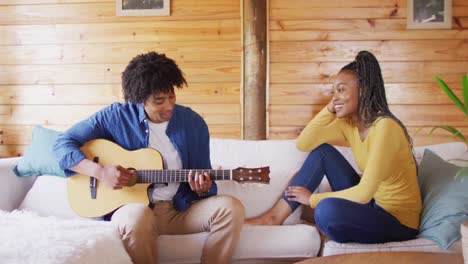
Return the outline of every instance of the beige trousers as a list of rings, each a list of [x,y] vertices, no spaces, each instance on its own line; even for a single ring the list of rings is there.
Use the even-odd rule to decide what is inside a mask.
[[[129,204],[122,207],[113,214],[111,221],[117,223],[124,245],[134,264],[143,264],[158,263],[158,254],[157,239],[159,235],[168,234],[190,234],[202,232],[210,232],[203,248],[201,263],[230,263],[233,252],[238,242],[245,215],[243,205],[235,197],[219,195],[195,202],[186,212],[178,212],[173,206],[171,201],[157,202],[153,210],[147,206],[142,204]]]

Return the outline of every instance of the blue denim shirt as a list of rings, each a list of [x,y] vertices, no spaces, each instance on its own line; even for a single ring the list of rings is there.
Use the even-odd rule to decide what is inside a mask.
[[[148,147],[149,141],[149,130],[147,117],[142,104],[122,103],[115,103],[97,112],[88,118],[76,124],[58,137],[52,148],[53,155],[58,161],[61,168],[68,177],[77,173],[67,169],[74,166],[86,158],[80,147],[89,140],[100,138],[112,141],[130,151]],[[184,169],[211,169],[208,128],[202,117],[189,108],[176,104],[172,116],[167,126],[166,133],[180,156]],[[193,202],[201,198],[192,191],[188,183],[181,183],[178,190],[173,199],[174,207],[181,212],[187,210]],[[214,181],[207,197],[217,195],[217,186]]]

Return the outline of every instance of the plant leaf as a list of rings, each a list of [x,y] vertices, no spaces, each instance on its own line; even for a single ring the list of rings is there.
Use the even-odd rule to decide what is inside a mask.
[[[434,130],[438,129],[442,129],[447,131],[453,134],[453,136],[458,138],[460,139],[467,144],[466,138],[464,136],[460,131],[455,128],[451,126],[434,126],[429,133],[430,136],[434,131]]]
[[[436,81],[441,88],[449,97],[454,103],[463,113],[467,114],[467,111],[464,105],[460,100],[447,85],[443,80],[436,76],[436,78],[435,76]]]
[[[413,134],[412,136],[414,137],[425,127],[419,127]]]
[[[468,75],[464,75],[462,78],[462,90],[464,98],[464,100],[465,110],[468,111]],[[467,114],[468,114],[468,112],[464,113]]]
[[[462,177],[462,176],[464,177],[468,177],[468,167],[464,167],[459,170],[457,172],[455,176],[455,178]]]

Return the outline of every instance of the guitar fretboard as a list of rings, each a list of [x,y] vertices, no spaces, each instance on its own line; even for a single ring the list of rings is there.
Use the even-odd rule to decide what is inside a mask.
[[[183,169],[181,170],[137,170],[137,183],[158,183],[181,182],[188,182],[189,169]],[[209,169],[205,170],[192,170],[192,178],[195,174],[195,172],[201,173],[206,172],[210,175],[211,180],[232,180],[231,170],[216,170]]]

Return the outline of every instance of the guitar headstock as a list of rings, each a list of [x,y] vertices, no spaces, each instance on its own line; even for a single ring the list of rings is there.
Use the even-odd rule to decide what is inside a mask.
[[[262,183],[267,184],[271,181],[269,175],[270,171],[269,167],[253,168],[246,168],[240,167],[238,168],[237,168],[232,171],[233,179],[234,180],[241,183]]]

